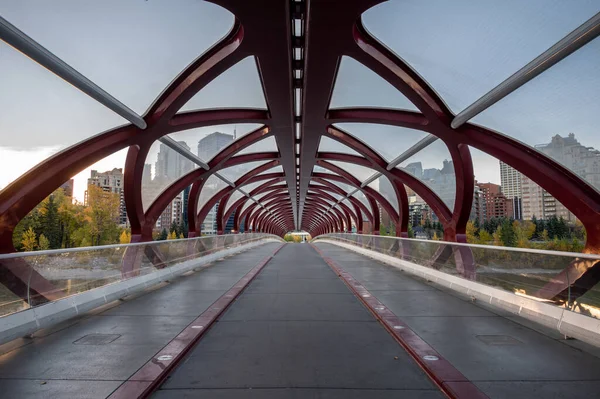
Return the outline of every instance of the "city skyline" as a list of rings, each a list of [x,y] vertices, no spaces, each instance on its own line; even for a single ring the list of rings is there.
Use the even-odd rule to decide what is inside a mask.
[[[233,15],[215,4],[185,0],[177,8],[158,2],[126,3],[108,0],[99,4],[74,4],[67,8],[44,3],[8,2],[0,3],[0,11],[4,17],[141,115],[161,91],[183,68],[227,33],[233,22]],[[599,7],[593,2],[581,2],[576,5],[554,2],[550,8],[533,2],[522,3],[517,14],[513,5],[500,3],[488,8],[484,4],[449,3],[437,0],[424,5],[414,1],[384,3],[365,12],[363,19],[366,28],[420,73],[456,114],[597,12]],[[6,112],[0,122],[0,156],[6,167],[0,169],[0,189],[45,158],[81,140],[126,122],[119,117],[7,45],[0,43],[1,85],[9,95],[0,96],[0,105]],[[600,148],[598,96],[600,89],[600,39],[596,39],[472,120],[531,145],[545,143],[552,133],[564,136],[573,131],[585,146]],[[248,56],[211,83],[182,107],[181,111],[228,106],[267,108],[255,61]],[[343,57],[333,93],[332,106],[385,106],[412,110],[416,107],[384,80],[353,59]],[[347,130],[364,139],[387,158],[415,144],[425,133],[401,128],[363,124]],[[75,176],[75,198],[81,201],[90,169],[108,170],[114,167],[124,167],[125,149],[85,169]],[[479,180],[500,183],[496,159],[472,148],[472,156]],[[418,157],[426,168],[444,158],[449,159],[446,148],[438,141],[405,162],[411,162]],[[488,29],[482,31],[472,24],[468,16],[475,12],[489,23]],[[176,141],[187,135],[202,135],[202,130],[195,130],[170,134]],[[214,126],[205,129],[232,133],[235,127]],[[413,41],[401,40],[415,31],[421,32]],[[185,38],[196,37],[194,46],[187,45]],[[153,28],[158,22],[166,28],[159,33]],[[132,19],[141,21],[134,30],[129,23]],[[476,31],[478,40],[464,41]],[[109,23],[114,28],[109,32],[101,28]],[[452,30],[447,28],[446,20],[454,21]],[[86,43],[95,42],[94,52]],[[157,42],[162,52],[156,57]],[[128,44],[136,41],[135,49]]]

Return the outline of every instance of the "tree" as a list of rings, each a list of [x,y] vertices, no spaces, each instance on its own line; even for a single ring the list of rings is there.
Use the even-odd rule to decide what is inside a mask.
[[[541,237],[543,241],[548,241],[549,239],[549,234],[547,230],[545,228],[541,233],[540,237]]]
[[[414,232],[412,227],[409,223],[408,227],[407,232],[409,238],[414,238]]]
[[[167,240],[168,236],[168,233],[164,227],[157,239],[158,240]]]
[[[495,232],[492,234],[493,238],[493,245],[498,246],[503,246],[503,242],[501,237],[502,235],[502,226],[498,226]]]
[[[186,238],[183,233],[180,233],[179,238],[179,239],[183,239]]]
[[[115,243],[118,239],[119,235],[118,219],[119,215],[120,197],[118,193],[105,192],[99,187],[92,185],[88,185],[88,202],[89,206],[84,209],[86,223],[84,227],[87,228],[86,235],[89,239],[90,245],[99,245]]]
[[[119,243],[122,244],[127,244],[131,242],[131,232],[126,229],[124,229],[121,234],[119,238]]]
[[[36,234],[31,226],[29,229],[23,233],[21,241],[22,246],[24,251],[30,252],[35,250],[37,246],[36,238]]]
[[[437,241],[441,240],[440,239],[437,234],[437,231],[434,231],[433,235],[432,240]]]
[[[38,247],[40,250],[46,250],[50,248],[50,244],[48,239],[46,238],[44,234],[42,234],[39,236],[39,240]]]
[[[167,237],[167,240],[173,240],[177,239],[177,235],[175,231],[173,231],[169,233]]]
[[[516,238],[515,231],[513,225],[509,219],[505,218],[503,219],[500,235],[502,242],[505,246],[513,247],[516,243]]]
[[[492,235],[486,230],[484,229],[480,231],[479,235],[479,239],[480,243],[485,244],[489,244],[493,239]]]
[[[536,229],[536,225],[531,221],[513,221],[513,228],[515,233],[516,245],[521,248],[528,248],[530,247],[529,243]]]
[[[179,235],[180,231],[179,230],[179,225],[175,222],[177,221],[173,221],[170,227],[169,232],[175,232],[176,235]]]
[[[470,243],[475,243],[475,244],[479,242],[479,240],[476,234],[477,230],[476,226],[475,225],[472,221],[468,221],[466,227],[466,232],[467,242]]]
[[[49,248],[56,249],[61,247],[62,241],[62,235],[58,212],[58,208],[54,194],[52,194],[42,201],[42,205],[40,209],[41,219],[41,227],[42,231],[38,234],[45,236],[49,243]]]

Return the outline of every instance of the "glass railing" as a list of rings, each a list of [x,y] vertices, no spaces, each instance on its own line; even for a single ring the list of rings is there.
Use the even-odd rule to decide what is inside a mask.
[[[72,295],[77,294],[135,277],[142,276],[217,252],[257,241],[271,238],[281,241],[281,237],[260,233],[246,233],[173,240],[105,246],[6,254],[0,255],[0,317]]]
[[[314,238],[340,241],[401,259],[405,261],[494,287],[519,295],[559,306],[600,319],[600,287],[595,285],[594,274],[600,266],[600,255],[490,246],[382,236],[341,233],[334,233]]]

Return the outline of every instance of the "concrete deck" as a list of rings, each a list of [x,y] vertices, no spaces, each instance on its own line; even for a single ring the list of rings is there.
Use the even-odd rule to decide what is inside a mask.
[[[432,381],[356,297],[309,244],[289,244],[283,247],[193,348],[154,395],[158,399],[207,397],[216,398],[441,398],[445,397]],[[490,398],[591,398],[600,393],[600,351],[577,341],[565,340],[555,333],[441,288],[429,282],[412,277],[399,270],[333,245],[321,243],[316,246],[358,281]],[[105,398],[110,394],[267,255],[273,252],[280,244],[272,242],[217,262],[212,266],[164,285],[151,291],[105,307],[68,323],[0,347],[0,390],[2,397],[87,398]]]
[[[598,349],[578,341],[566,340],[555,331],[550,330],[509,313],[488,306],[479,302],[472,303],[470,297],[465,297],[429,282],[411,276],[394,267],[382,264],[366,257],[331,244],[316,243],[323,254],[333,259],[406,323],[424,340],[455,366],[463,374],[491,398],[587,398],[600,396],[600,361]]]
[[[0,396],[8,398],[105,398],[134,373],[160,349],[267,255],[281,244],[268,243],[214,263],[210,266],[190,275],[181,277],[155,289],[112,304],[85,316],[48,330],[42,330],[36,333],[32,339],[23,339],[0,347],[3,354],[0,358]]]

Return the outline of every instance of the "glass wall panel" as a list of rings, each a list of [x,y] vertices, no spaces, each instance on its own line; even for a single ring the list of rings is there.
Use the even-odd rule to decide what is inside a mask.
[[[266,109],[267,107],[255,59],[252,55],[242,60],[224,72],[202,89],[183,106],[180,111],[186,111],[202,109],[229,108],[253,108]]]
[[[389,162],[397,157],[413,146],[420,140],[428,136],[428,133],[418,130],[387,125],[383,125],[363,123],[341,123],[334,126],[350,134],[368,145],[382,156],[385,160]]]
[[[330,108],[359,107],[367,107],[390,108],[410,110],[417,110],[417,108],[400,92],[385,80],[365,66],[352,58],[347,56],[343,56],[338,72],[330,105]]]
[[[471,122],[488,127],[530,145],[540,152],[562,164],[596,188],[600,190],[600,112],[600,52],[600,38],[591,42],[486,110],[474,118]]]
[[[208,49],[232,28],[234,17],[229,11],[210,3],[191,0],[180,0],[175,7],[170,1],[107,0],[94,2],[74,0],[57,0],[53,1],[6,1],[0,3],[0,14],[10,22],[94,82],[138,113],[143,113],[163,90],[184,68]],[[8,73],[4,70],[0,78],[0,87],[7,87],[2,80],[2,75],[12,80],[19,75],[31,77],[25,70],[15,75]],[[84,118],[82,114],[71,108],[71,115]],[[53,93],[55,98],[63,98],[59,93]],[[35,83],[30,81],[29,86],[36,87]]]
[[[436,0],[424,1],[408,0],[385,2],[366,11],[362,17],[364,25],[372,34],[403,59],[431,84],[454,112],[458,113],[518,70],[594,15],[600,11],[600,3],[594,0],[564,1],[530,0],[526,1],[512,0],[491,2],[463,0],[456,1]]]
[[[17,251],[31,251],[35,249],[54,249],[115,244],[119,243],[119,235],[129,224],[124,199],[124,167],[127,149],[123,149],[96,162],[56,188],[52,194],[44,199],[19,222],[13,232],[13,242]],[[26,244],[24,239],[29,228],[34,228],[35,240]],[[95,232],[87,226],[91,223],[100,223],[104,226],[102,231]],[[47,239],[45,243],[41,240],[42,235]],[[50,218],[54,212],[55,219]]]
[[[455,201],[456,183],[456,179],[453,162],[446,146],[441,140],[437,140],[425,148],[401,163],[398,167],[418,178],[433,190],[452,211]]]
[[[248,134],[262,127],[261,124],[230,124],[225,125],[211,126],[186,130],[169,134],[168,136],[179,142],[183,142],[189,147],[191,152],[205,162],[209,162],[215,155],[235,141]]]

